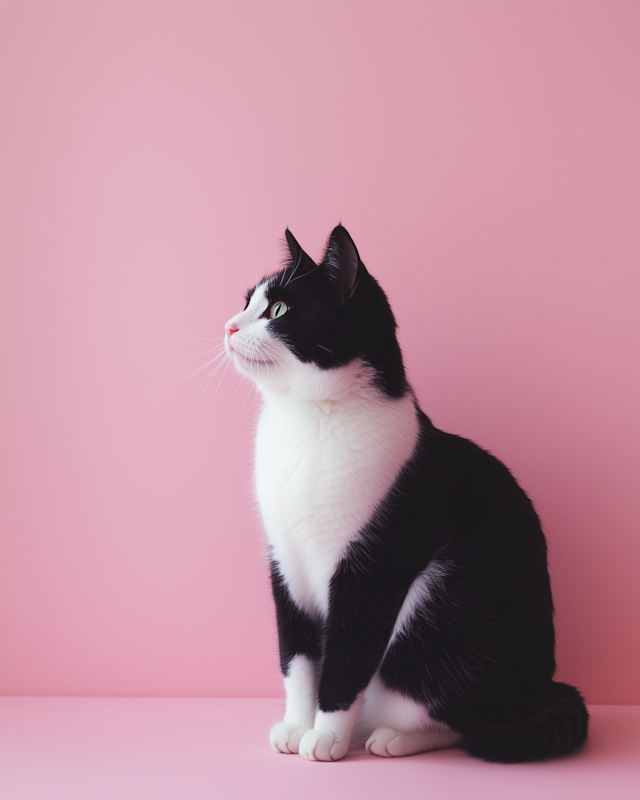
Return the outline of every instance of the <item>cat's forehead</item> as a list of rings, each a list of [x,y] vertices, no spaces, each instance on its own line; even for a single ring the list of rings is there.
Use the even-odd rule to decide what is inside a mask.
[[[265,280],[259,283],[247,292],[246,297],[246,303],[245,310],[259,315],[264,311],[269,301],[268,281]]]

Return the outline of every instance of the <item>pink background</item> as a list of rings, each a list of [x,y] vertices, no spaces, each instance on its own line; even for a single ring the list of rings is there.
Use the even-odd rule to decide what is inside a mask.
[[[0,285],[1,364],[0,693],[13,694],[244,696],[280,694],[281,686],[262,535],[251,492],[251,438],[260,401],[230,370],[195,399],[200,378],[185,379],[207,356],[249,285],[276,265],[286,224],[314,257],[331,229],[340,219],[354,236],[366,265],[386,288],[395,311],[410,375],[423,407],[439,427],[471,437],[507,462],[535,502],[547,530],[557,615],[559,678],[580,685],[590,703],[640,703],[638,472],[638,266],[640,262],[640,5],[636,2],[359,2],[0,2]]]

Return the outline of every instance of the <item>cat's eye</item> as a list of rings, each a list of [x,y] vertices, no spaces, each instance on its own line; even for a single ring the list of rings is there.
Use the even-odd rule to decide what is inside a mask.
[[[269,311],[269,315],[271,319],[275,319],[281,317],[287,312],[288,308],[286,304],[282,301],[277,301],[276,303],[272,304]]]

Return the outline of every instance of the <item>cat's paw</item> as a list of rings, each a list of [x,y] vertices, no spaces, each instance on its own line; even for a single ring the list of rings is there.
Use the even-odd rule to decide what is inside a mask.
[[[365,749],[371,754],[383,757],[393,757],[402,754],[396,751],[395,745],[400,743],[396,741],[400,738],[400,734],[393,728],[382,727],[375,730],[368,739],[365,745]]]
[[[341,741],[331,732],[313,729],[307,731],[300,742],[299,753],[302,757],[308,760],[319,761],[334,761],[342,759],[347,753],[349,746],[349,741]]]
[[[460,735],[452,731],[428,730],[409,732],[403,732],[387,727],[382,727],[375,730],[365,744],[366,751],[371,754],[383,757],[401,757],[434,750],[454,747],[459,743]]]
[[[305,727],[299,727],[283,722],[279,722],[273,726],[270,732],[270,742],[273,749],[277,752],[288,754],[295,754],[299,752],[300,741],[307,730]]]

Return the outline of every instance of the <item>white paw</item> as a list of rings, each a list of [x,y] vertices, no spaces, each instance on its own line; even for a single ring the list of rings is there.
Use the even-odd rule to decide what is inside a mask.
[[[326,731],[312,729],[307,731],[300,742],[299,751],[300,755],[308,760],[319,761],[334,761],[342,759],[347,753],[349,746],[349,741],[341,741],[336,738],[334,734]]]
[[[399,737],[398,732],[393,729],[383,727],[375,730],[366,742],[365,747],[367,751],[371,754],[383,757],[392,757],[397,754],[394,752],[390,751],[389,747],[391,743]]]
[[[450,730],[426,730],[410,732],[400,732],[394,729],[386,727],[382,727],[375,730],[365,744],[366,750],[371,754],[383,757],[398,757],[412,755],[433,750],[455,747],[460,742],[460,735]]]
[[[307,729],[304,727],[297,727],[284,722],[279,722],[273,726],[270,732],[270,742],[273,749],[277,752],[288,754],[294,754],[299,752],[299,748],[300,742]]]

